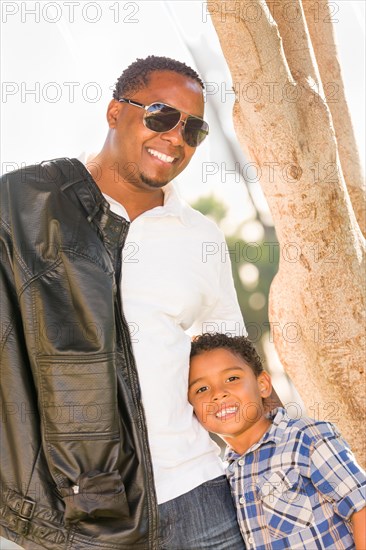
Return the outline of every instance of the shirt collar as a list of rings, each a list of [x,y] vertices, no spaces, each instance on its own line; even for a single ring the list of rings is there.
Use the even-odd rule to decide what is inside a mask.
[[[261,446],[270,442],[278,443],[282,440],[284,432],[288,426],[289,418],[284,408],[278,407],[266,414],[266,417],[272,420],[272,424],[264,435],[244,453],[241,456],[228,446],[225,451],[224,460],[228,461],[229,463],[241,458],[250,452],[252,452]]]
[[[182,199],[179,194],[175,186],[173,181],[162,188],[164,195],[164,202],[163,206],[157,207],[145,213],[150,217],[167,216],[173,216],[177,217],[181,220],[183,224],[188,224],[187,213],[187,207]]]
[[[162,206],[158,206],[144,212],[141,216],[150,218],[155,217],[161,217],[170,216],[177,217],[184,225],[188,225],[189,221],[188,212],[188,207],[182,199],[175,187],[173,182],[170,182],[162,188],[164,195],[164,203]],[[129,219],[126,211],[123,205],[104,193],[103,195],[107,200],[115,212],[118,213],[127,219]],[[113,208],[114,204],[115,208]]]
[[[174,181],[171,181],[162,188],[164,195],[164,202],[163,206],[156,207],[142,214],[147,217],[153,217],[174,216],[180,219],[184,225],[189,225],[189,215],[187,205],[180,196],[175,186]],[[84,151],[77,159],[85,165],[88,159],[93,157],[93,155],[88,155]],[[110,204],[114,202],[117,206],[119,203],[103,192],[104,196]],[[123,209],[123,217],[129,220],[127,213],[122,205]]]

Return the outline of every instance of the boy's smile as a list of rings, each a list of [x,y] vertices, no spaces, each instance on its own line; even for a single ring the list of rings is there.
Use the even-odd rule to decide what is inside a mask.
[[[221,435],[229,445],[242,454],[263,435],[271,423],[265,416],[263,405],[263,398],[268,397],[271,392],[271,385],[270,378],[267,373],[263,372],[257,377],[252,369],[243,359],[224,348],[219,348],[194,355],[191,360],[188,397],[201,424],[209,431]]]

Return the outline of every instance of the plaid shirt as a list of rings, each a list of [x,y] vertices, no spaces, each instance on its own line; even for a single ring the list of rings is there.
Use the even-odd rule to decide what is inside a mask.
[[[239,525],[248,550],[323,549],[355,549],[350,521],[351,514],[365,507],[365,474],[335,427],[327,422],[317,421],[305,417],[293,420],[288,417],[284,409],[278,408],[271,412],[272,425],[262,438],[241,456],[228,447],[225,458],[228,462],[227,475],[236,507]]]

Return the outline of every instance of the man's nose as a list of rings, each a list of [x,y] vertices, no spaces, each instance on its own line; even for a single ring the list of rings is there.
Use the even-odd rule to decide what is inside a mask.
[[[161,137],[169,141],[174,145],[183,145],[184,143],[183,132],[184,134],[184,121],[180,120],[176,127],[161,134]]]

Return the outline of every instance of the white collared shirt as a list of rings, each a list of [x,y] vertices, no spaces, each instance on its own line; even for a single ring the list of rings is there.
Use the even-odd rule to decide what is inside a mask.
[[[189,360],[191,335],[214,331],[246,334],[233,283],[230,259],[223,234],[214,223],[182,201],[171,183],[164,188],[164,205],[145,212],[132,221],[123,252],[121,291],[124,313],[129,326],[139,376],[154,471],[156,490],[159,504],[172,499],[223,473],[218,447],[197,420],[187,399]],[[119,203],[104,194],[113,212],[129,220],[126,209]]]

